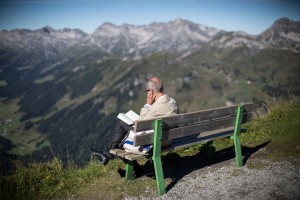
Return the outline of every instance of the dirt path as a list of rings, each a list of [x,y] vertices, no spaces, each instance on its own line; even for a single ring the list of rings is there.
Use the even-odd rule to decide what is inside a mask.
[[[239,169],[235,168],[235,163],[233,159],[205,167],[195,170],[190,173],[185,175],[172,186],[165,195],[158,197],[157,198],[156,191],[145,191],[144,197],[139,197],[138,199],[161,199],[165,200],[172,199],[230,199],[253,199],[257,200],[276,199],[289,199],[293,200],[300,199],[300,159],[291,158],[281,162],[271,163],[269,161],[260,159],[249,161],[243,168]],[[136,198],[129,197],[125,199],[137,199]]]

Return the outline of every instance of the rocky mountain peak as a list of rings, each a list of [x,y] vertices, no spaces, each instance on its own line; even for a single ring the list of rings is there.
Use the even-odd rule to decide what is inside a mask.
[[[37,30],[38,31],[42,33],[45,33],[50,34],[51,32],[55,32],[55,31],[52,27],[48,26],[46,26],[42,28]]]
[[[105,23],[100,26],[94,31],[90,37],[92,38],[104,36],[111,37],[118,36],[116,35],[120,34],[120,32],[119,27],[111,23],[105,22],[107,23]]]
[[[180,25],[184,24],[188,24],[191,23],[191,22],[182,18],[179,17],[174,20],[169,22],[171,23],[178,24],[182,24]]]
[[[276,20],[270,28],[270,29],[277,30],[294,29],[298,29],[299,32],[300,26],[300,22],[296,22],[286,17],[283,18],[279,18],[281,19]]]
[[[300,50],[300,22],[298,21],[294,21],[288,18],[281,18],[276,21],[275,21],[271,27],[262,33],[259,37],[266,45],[276,47],[288,49],[292,49],[294,51],[299,52]]]
[[[106,22],[104,23],[97,28],[100,29],[113,28],[111,27],[115,28],[118,27],[114,24],[109,22]]]

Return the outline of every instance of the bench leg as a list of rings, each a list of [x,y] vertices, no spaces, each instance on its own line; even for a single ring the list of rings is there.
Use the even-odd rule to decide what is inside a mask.
[[[163,171],[162,166],[161,157],[159,156],[160,157],[155,157],[153,156],[154,167],[155,171],[156,180],[158,189],[158,194],[161,195],[166,193],[165,186]]]
[[[240,131],[241,125],[243,114],[243,106],[238,106],[236,119],[235,124],[234,135],[230,138],[234,140],[235,151],[236,157],[236,166],[239,168],[243,166],[242,157],[241,149],[240,138]]]
[[[125,173],[126,180],[132,180],[133,172],[133,161],[127,160],[126,161],[126,175]]]
[[[232,138],[234,139],[235,152],[236,156],[236,166],[239,168],[243,166],[242,156],[241,149],[240,138],[239,136],[237,137]]]
[[[163,171],[161,159],[161,147],[162,133],[163,121],[160,119],[156,119],[153,124],[154,132],[153,154],[152,159],[153,159],[155,172],[156,179],[158,190],[158,194],[161,195],[165,194],[166,193],[165,186]]]

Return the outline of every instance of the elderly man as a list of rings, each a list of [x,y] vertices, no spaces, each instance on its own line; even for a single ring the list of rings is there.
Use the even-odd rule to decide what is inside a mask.
[[[163,84],[161,80],[157,77],[152,77],[147,83],[145,92],[147,93],[146,103],[140,112],[140,116],[138,120],[144,120],[153,118],[162,117],[178,114],[178,107],[175,100],[166,94],[164,92]],[[109,161],[109,160],[114,158],[114,156],[108,152],[111,149],[119,148],[120,144],[132,127],[120,120],[116,127],[109,144],[105,148],[104,146],[103,152],[96,152],[96,154],[100,160],[102,164],[106,165]],[[94,152],[96,151],[92,149]]]

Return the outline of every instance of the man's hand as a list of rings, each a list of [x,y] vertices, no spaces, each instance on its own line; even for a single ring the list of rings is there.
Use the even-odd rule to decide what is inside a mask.
[[[154,91],[150,91],[149,93],[148,91],[146,102],[147,104],[152,105],[153,104],[155,100],[155,96],[153,92]]]

